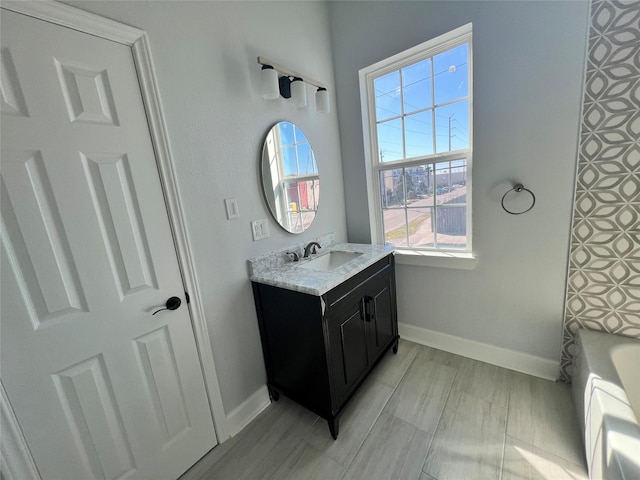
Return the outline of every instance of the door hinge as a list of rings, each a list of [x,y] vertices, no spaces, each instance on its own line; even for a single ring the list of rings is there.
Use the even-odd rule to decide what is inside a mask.
[[[188,293],[188,292],[185,291],[185,298],[188,305],[190,302],[190,297]]]

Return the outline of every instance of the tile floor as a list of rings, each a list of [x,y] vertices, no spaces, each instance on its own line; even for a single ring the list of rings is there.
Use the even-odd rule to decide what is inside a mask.
[[[273,403],[239,434],[213,450],[181,478],[181,480],[246,479],[316,479],[329,480],[350,479],[447,480],[487,479],[518,480],[541,479],[587,479],[583,450],[569,387],[402,340],[398,354],[388,353],[362,386],[341,417],[339,438],[333,441],[325,421],[284,397]]]

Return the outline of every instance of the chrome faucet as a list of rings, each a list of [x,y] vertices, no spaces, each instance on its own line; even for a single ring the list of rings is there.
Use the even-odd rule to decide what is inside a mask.
[[[310,254],[315,254],[317,253],[316,248],[322,248],[318,242],[313,241],[308,244],[307,245],[304,249],[304,253],[303,258],[308,258]]]

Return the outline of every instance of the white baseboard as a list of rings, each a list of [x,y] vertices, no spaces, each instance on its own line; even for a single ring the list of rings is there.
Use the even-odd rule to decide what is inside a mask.
[[[267,386],[263,385],[248,398],[228,414],[227,418],[227,422],[231,438],[243,429],[268,406],[270,405],[270,399]]]
[[[559,371],[559,362],[536,356],[499,347],[407,324],[400,323],[398,328],[401,338],[420,344],[512,370],[553,381],[557,380]]]

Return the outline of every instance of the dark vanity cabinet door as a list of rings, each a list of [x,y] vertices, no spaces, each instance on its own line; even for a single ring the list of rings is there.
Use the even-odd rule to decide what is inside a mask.
[[[335,405],[339,406],[351,391],[355,388],[359,381],[366,373],[370,363],[368,343],[368,337],[364,320],[364,300],[362,296],[353,296],[343,300],[329,310],[326,317],[326,321],[328,333],[328,341],[327,345],[329,352],[328,357],[331,363],[331,380]]]
[[[388,255],[321,296],[316,296],[253,282],[253,287],[270,394],[276,401],[280,392],[328,421],[332,435],[336,438],[338,431],[338,419],[348,401],[382,356],[391,348],[397,351],[398,334],[397,327],[394,261],[393,255]]]
[[[369,361],[374,362],[385,350],[389,343],[393,341],[397,335],[397,323],[395,303],[394,278],[391,272],[385,269],[370,279],[367,285],[367,291],[363,300],[364,310],[364,317],[367,324],[367,343],[369,350]]]
[[[388,256],[346,282],[327,293],[327,305],[326,320],[328,331],[328,347],[330,351],[331,367],[331,380],[336,404],[339,405],[352,394],[377,361],[397,338],[397,328],[393,256]]]

